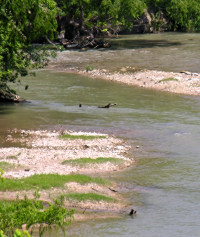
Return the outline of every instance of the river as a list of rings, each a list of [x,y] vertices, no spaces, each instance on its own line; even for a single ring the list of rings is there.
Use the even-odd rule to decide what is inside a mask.
[[[116,135],[131,141],[135,147],[140,145],[140,149],[134,149],[133,155],[136,161],[135,166],[123,172],[113,174],[110,178],[124,185],[123,193],[138,212],[133,220],[128,214],[119,219],[95,220],[74,224],[67,231],[67,236],[79,236],[83,237],[108,236],[165,237],[171,236],[180,237],[195,237],[200,235],[200,197],[199,193],[200,187],[200,148],[199,144],[200,138],[200,97],[178,95],[139,88],[97,79],[93,79],[78,75],[59,72],[67,67],[78,66],[83,68],[87,65],[115,70],[125,66],[173,71],[187,70],[200,73],[199,60],[200,48],[199,44],[200,34],[189,34],[167,33],[165,34],[140,35],[126,36],[113,40],[113,48],[105,50],[81,52],[75,51],[62,52],[53,64],[57,71],[39,71],[36,77],[23,79],[23,85],[16,85],[17,91],[31,103],[10,105],[6,104],[0,104],[0,145],[9,145],[4,142],[4,137],[8,129],[35,129],[64,128],[88,131],[101,131]],[[118,105],[108,110],[97,109],[97,105],[106,105],[109,101]],[[25,84],[29,84],[29,90],[23,90]],[[79,102],[83,105],[80,109]]]

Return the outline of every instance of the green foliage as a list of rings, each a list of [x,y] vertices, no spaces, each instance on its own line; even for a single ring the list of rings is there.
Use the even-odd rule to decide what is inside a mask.
[[[94,69],[94,66],[87,65],[85,68],[86,70],[86,72],[91,71],[95,70]]]
[[[62,139],[73,139],[71,140],[79,139],[86,140],[101,139],[106,138],[106,136],[96,135],[77,135],[67,134],[63,134],[59,137]]]
[[[26,197],[25,196],[24,200],[20,200],[16,199],[15,201],[0,201],[0,228],[6,235],[11,236],[16,228],[21,229],[24,223],[27,230],[31,227],[33,232],[35,224],[39,225],[39,235],[42,236],[44,232],[49,229],[53,225],[64,230],[63,228],[71,222],[73,216],[74,210],[68,210],[63,207],[63,200],[62,198],[55,200],[53,204],[49,204],[46,208],[44,202],[35,199],[31,200]],[[16,232],[14,236],[20,236],[21,233]]]
[[[146,4],[150,7],[154,7],[154,10],[158,12],[159,11],[161,10],[166,16],[169,22],[168,21],[169,26],[169,30],[193,31],[200,31],[200,1],[198,0],[145,0]]]
[[[200,0],[131,0],[84,0],[80,1],[76,0],[56,0],[58,5],[60,8],[62,13],[61,15],[77,23],[74,30],[84,26],[88,29],[92,29],[93,33],[110,33],[117,33],[121,28],[130,29],[132,26],[134,20],[139,18],[143,13],[145,9],[153,9],[154,14],[158,13],[163,12],[168,21],[168,29],[171,30],[194,31],[200,31]],[[85,34],[82,31],[81,34]]]
[[[110,202],[114,202],[117,201],[113,198],[107,196],[94,193],[71,193],[64,195],[66,199],[70,200],[83,201],[93,201],[97,202],[102,201]]]
[[[0,182],[2,182],[6,179],[5,178],[1,176],[5,173],[4,172],[0,167]]]
[[[80,26],[85,25],[86,27],[95,29],[96,32],[107,32],[111,30],[116,32],[119,30],[119,26],[123,25],[124,26],[130,26],[133,19],[138,18],[143,12],[145,4],[142,0],[133,0],[135,1],[129,0],[84,0],[80,1],[76,0],[56,0],[58,5],[62,10],[62,15],[67,18],[72,19],[80,24]]]
[[[54,203],[47,204],[42,201],[37,200],[40,196],[38,189],[34,192],[34,200],[28,199],[26,195],[23,200],[19,200],[18,198],[14,201],[5,201],[7,200],[0,201],[0,237],[30,237],[30,236],[27,230],[31,228],[31,234],[34,230],[34,228],[39,226],[39,236],[43,235],[46,230],[51,230],[52,226],[58,230],[62,229],[64,234],[66,226],[70,224],[73,218],[74,210],[67,210],[64,206],[64,199],[62,196],[54,201]],[[2,176],[4,172],[0,168],[0,181],[2,182],[6,180]],[[18,230],[23,228],[24,228],[28,229],[24,231]],[[3,185],[3,183],[0,184]]]
[[[122,0],[119,12],[119,18],[122,24],[123,25],[127,28],[128,28],[132,27],[133,23],[132,23],[134,19],[135,19],[139,18],[142,14],[145,8],[146,8],[146,4],[141,0],[134,0],[136,1],[128,0]]]
[[[28,232],[29,231],[22,231],[18,229],[16,229],[13,235],[13,237],[31,237]],[[6,236],[2,230],[0,230],[0,237],[8,237],[7,234]]]
[[[57,12],[56,5],[55,1],[51,0],[12,0],[8,1],[4,0],[1,0],[1,16],[5,23],[5,27],[7,23],[12,28],[7,30],[15,29],[15,32],[10,32],[13,37],[15,36],[24,42],[26,41],[31,42],[39,37],[43,37],[47,36],[53,38],[53,33],[56,26],[56,16]]]
[[[0,191],[7,191],[5,190],[12,191],[26,190],[37,189],[49,189],[53,187],[63,187],[65,183],[72,182],[76,182],[82,184],[92,183],[103,184],[101,185],[108,183],[108,181],[104,179],[100,178],[91,177],[86,175],[76,174],[67,175],[49,174],[43,174],[39,175],[34,175],[26,178],[18,179],[7,179],[2,183],[0,185]]]
[[[62,162],[63,166],[65,164],[70,164],[76,166],[76,165],[83,166],[87,166],[89,164],[102,164],[108,162],[114,163],[118,163],[118,164],[122,162],[122,159],[117,158],[113,158],[109,157],[108,158],[100,157],[95,159],[89,158],[82,158],[78,159],[66,160]]]
[[[171,5],[170,3],[166,10],[171,20],[173,20],[173,26],[175,30],[177,29],[181,29],[185,31],[195,30],[200,30],[200,22],[199,24],[200,16],[200,2],[195,0],[171,0]]]
[[[33,41],[37,39],[46,37],[53,38],[57,26],[56,23],[56,16],[57,12],[56,3],[52,0],[1,0],[0,15],[0,83],[15,82],[18,76],[26,76],[28,73],[28,69],[37,68],[45,66],[48,62],[47,57],[49,56],[49,52],[45,48],[43,49],[35,47],[31,47],[30,44]]]

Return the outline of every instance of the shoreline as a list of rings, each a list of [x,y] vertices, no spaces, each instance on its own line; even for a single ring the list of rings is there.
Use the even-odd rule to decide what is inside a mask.
[[[95,69],[90,71],[82,70],[76,70],[79,74],[88,76],[92,78],[98,78],[119,83],[127,84],[127,85],[140,87],[148,89],[154,89],[152,90],[162,91],[179,94],[199,96],[200,94],[200,73],[194,73],[186,71],[178,72],[167,72],[163,71],[151,70],[146,69],[138,70],[132,67],[122,67],[119,72],[111,72],[105,69],[101,70],[99,69]]]
[[[68,69],[60,68],[54,65],[50,65],[47,70],[64,72],[67,73],[77,74],[90,77],[91,78],[100,79],[129,85],[130,86],[134,86],[158,91],[162,91],[166,92],[171,93],[186,95],[200,96],[200,73],[196,73],[187,71],[175,72],[170,72],[154,70],[144,69],[140,69],[132,67],[126,66],[128,67],[123,67],[118,71],[111,71],[104,69],[100,69],[84,70],[76,67]]]
[[[91,177],[100,177],[111,172],[115,172],[120,171],[135,164],[134,158],[129,157],[129,151],[134,148],[130,146],[127,141],[106,134],[65,131],[53,131],[39,130],[35,131],[27,130],[14,130],[9,132],[9,134],[6,139],[10,143],[10,147],[4,147],[0,148],[0,163],[8,163],[13,166],[5,172],[3,176],[7,179],[25,179],[31,176],[44,174],[73,175],[91,175]],[[75,216],[75,221],[91,219],[94,213],[102,213],[98,218],[119,217],[130,212],[131,206],[124,198],[120,192],[120,187],[118,184],[108,180],[108,183],[100,184],[91,182],[83,184],[75,181],[68,182],[62,187],[52,187],[46,190],[40,190],[40,199],[48,203],[61,195],[78,194],[84,195],[93,194],[106,197],[108,201],[103,199],[98,201],[94,200],[66,200],[65,203],[66,208],[74,208],[78,210]],[[7,199],[14,200],[17,196],[22,200],[26,194],[30,198],[34,198],[33,194],[35,190],[10,191],[8,190],[0,191],[0,199]],[[106,161],[99,163],[74,164],[69,162],[84,159],[84,157],[90,157],[90,162],[98,160],[100,157]],[[62,134],[69,134],[77,137],[77,139],[61,139]],[[90,137],[94,136],[94,139],[88,139],[78,138],[82,136]]]

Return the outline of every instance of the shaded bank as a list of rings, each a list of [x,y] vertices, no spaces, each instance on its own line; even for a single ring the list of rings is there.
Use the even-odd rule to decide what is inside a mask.
[[[16,95],[16,92],[8,87],[6,83],[0,82],[0,102],[8,102],[17,103],[22,102],[25,100],[20,97],[21,96]]]

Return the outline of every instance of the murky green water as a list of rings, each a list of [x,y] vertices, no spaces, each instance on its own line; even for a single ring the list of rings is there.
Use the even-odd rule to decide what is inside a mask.
[[[99,221],[95,220],[85,223],[73,225],[69,230],[67,236],[103,236],[134,236],[141,237],[200,236],[200,197],[199,193],[200,187],[200,148],[199,144],[200,138],[200,97],[176,95],[133,87],[89,78],[76,75],[50,71],[42,71],[34,78],[24,80],[24,85],[28,83],[30,87],[28,91],[22,90],[22,85],[17,88],[30,103],[14,105],[0,105],[0,143],[5,145],[4,136],[8,129],[19,128],[23,129],[54,128],[65,127],[71,129],[76,129],[108,132],[132,140],[135,146],[140,145],[139,149],[135,150],[136,165],[127,171],[115,174],[111,177],[124,185],[124,194],[130,201],[138,212],[133,220],[128,215],[119,220],[108,219]],[[176,55],[168,55],[176,60],[176,65],[183,65],[183,69],[190,70],[182,61],[192,61],[196,46],[196,55],[192,71],[199,71],[197,59],[200,45],[190,44],[200,39],[200,35],[194,34],[186,34],[187,38],[195,38],[184,46],[182,38],[180,45],[162,46],[155,46],[155,50],[160,52],[175,51],[181,55],[178,61]],[[112,52],[129,52],[123,48],[117,51],[112,49],[109,56],[109,51],[105,51],[105,55],[100,51],[91,51],[86,53],[74,52],[64,53],[74,59],[81,54],[84,58],[79,59],[80,65],[84,66],[83,60],[87,63],[87,55],[104,55],[107,67],[114,68],[114,62],[107,60],[108,56],[112,59]],[[97,105],[104,105],[109,102],[114,102],[118,105],[109,109],[98,109]],[[141,36],[141,40],[150,37],[159,40],[162,35]],[[153,69],[157,59],[149,57],[149,63]],[[116,68],[122,65],[129,65],[129,58],[126,63],[124,57],[123,62],[119,61]],[[168,69],[173,70],[174,63],[168,61]],[[172,38],[173,34],[165,34],[168,39]],[[187,59],[182,58],[182,54],[189,55]],[[138,52],[137,58],[139,67],[140,57]],[[133,39],[139,39],[140,36],[133,36]],[[154,47],[149,49],[153,55]],[[155,53],[158,57],[166,56]],[[174,34],[175,42],[178,36]],[[84,106],[79,108],[79,102]],[[181,69],[177,66],[176,71]],[[178,51],[175,47],[180,47]]]

